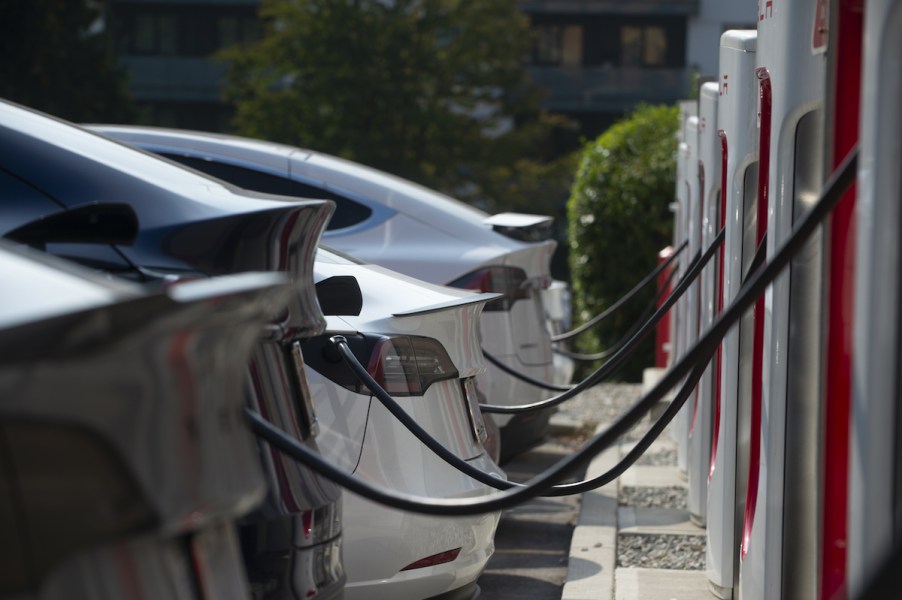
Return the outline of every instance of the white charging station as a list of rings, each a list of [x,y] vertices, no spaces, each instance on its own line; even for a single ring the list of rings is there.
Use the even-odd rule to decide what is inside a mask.
[[[712,244],[720,228],[720,193],[721,145],[717,133],[717,104],[719,89],[718,83],[710,82],[702,85],[699,91],[698,140],[698,193],[700,228],[700,247],[704,250]],[[713,406],[712,402],[713,368],[711,363],[698,383],[690,418],[688,475],[688,510],[693,521],[702,527],[706,523],[707,487],[711,448]],[[698,332],[704,332],[712,323],[716,305],[715,293],[720,257],[717,253],[700,275],[698,290]]]
[[[689,191],[686,175],[689,153],[689,145],[686,141],[687,133],[686,129],[689,119],[696,117],[698,108],[696,100],[684,100],[679,102],[679,120],[677,136],[679,141],[676,162],[674,238],[674,247],[679,248],[688,238],[688,214]],[[676,302],[671,312],[670,326],[671,332],[672,362],[678,361],[687,349],[686,330],[687,304],[685,295]],[[681,410],[673,420],[670,430],[672,439],[677,443],[677,463],[680,470],[685,473],[688,465],[688,418],[686,410]],[[676,260],[677,276],[681,277],[685,273],[692,258],[687,247]]]
[[[734,588],[738,583],[738,558],[739,534],[745,499],[745,478],[748,462],[748,383],[750,360],[750,312],[726,336],[721,347],[720,383],[714,398],[715,426],[708,488],[706,564],[710,590],[722,598],[732,598]],[[757,32],[753,30],[730,30],[721,36],[718,114],[718,135],[725,160],[722,172],[722,191],[725,208],[725,224],[723,290],[723,305],[728,305],[736,296],[754,252],[753,239],[757,176],[757,128],[753,115],[756,107],[757,85],[755,74]]]
[[[689,262],[699,251],[701,242],[700,233],[698,163],[698,115],[687,117],[683,130],[683,144],[680,148],[685,150],[683,157],[682,173],[684,186],[682,212],[683,239],[688,241],[684,256],[686,266],[680,271],[685,274]],[[679,301],[679,332],[681,352],[685,352],[696,341],[698,322],[698,286],[697,281],[691,284]],[[678,466],[684,473],[688,472],[689,452],[689,437],[694,399],[694,393],[680,411],[674,425],[677,444]]]
[[[679,141],[676,161],[677,165],[675,198],[676,210],[674,221],[674,248],[678,248],[689,238],[689,185],[686,172],[689,159],[690,147],[687,141],[689,120],[698,117],[698,102],[694,100],[681,100],[679,104],[680,118],[677,134]],[[670,322],[671,333],[672,361],[677,362],[688,349],[686,334],[687,301],[685,293],[676,303],[672,310]],[[688,465],[688,453],[689,409],[684,409],[677,413],[670,428],[670,435],[677,445],[677,465],[682,473],[686,472]],[[677,259],[677,276],[681,278],[688,268],[693,256],[687,247]]]
[[[749,477],[741,554],[741,597],[745,600],[772,598],[811,598],[818,588],[819,473],[820,397],[822,332],[823,238],[817,234],[764,293],[763,322],[755,322],[756,332],[752,379],[752,430]],[[795,221],[805,214],[820,193],[823,179],[824,147],[823,127],[826,65],[825,47],[815,47],[814,22],[819,0],[803,0],[761,7],[758,25],[757,55],[759,155],[758,218],[766,218],[768,258],[790,234]]]
[[[899,523],[902,516],[897,497],[902,478],[899,471],[900,435],[898,399],[900,354],[900,269],[902,265],[899,230],[902,217],[902,136],[902,109],[898,100],[902,95],[902,0],[868,0],[866,11],[858,177],[858,220],[852,409],[848,563],[850,592],[856,595],[898,542],[899,535],[890,524]]]

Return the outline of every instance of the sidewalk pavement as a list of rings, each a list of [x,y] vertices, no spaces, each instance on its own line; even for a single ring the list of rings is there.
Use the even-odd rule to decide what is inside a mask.
[[[614,483],[583,495],[579,519],[572,536],[567,578],[561,600],[713,600],[717,597],[708,591],[704,565],[704,530],[691,522],[683,500],[688,483],[674,460],[654,461],[641,459]],[[634,442],[626,441],[605,451],[592,461],[587,472],[587,478],[607,471],[628,451]],[[667,431],[646,451],[645,456],[676,457],[676,444]],[[677,501],[660,503],[653,500],[677,496]]]

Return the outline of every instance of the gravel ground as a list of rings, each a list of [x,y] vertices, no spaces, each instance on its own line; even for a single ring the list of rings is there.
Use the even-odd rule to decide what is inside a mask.
[[[650,451],[645,453],[636,461],[635,465],[646,466],[677,466],[677,450],[668,448],[657,451]]]
[[[658,487],[644,487],[620,486],[618,496],[618,503],[624,506],[645,507],[687,509],[687,489],[682,486]]]
[[[560,405],[558,409],[559,413],[576,421],[593,425],[613,422],[622,412],[636,401],[641,393],[641,384],[603,383],[593,387]]]
[[[705,570],[705,537],[697,535],[652,535],[620,534],[618,538],[618,550],[617,567],[641,567],[662,569]]]
[[[705,570],[705,536],[680,534],[623,534],[618,535],[617,546],[617,567],[640,567],[662,569]],[[559,412],[573,421],[585,423],[584,429],[591,433],[598,423],[611,423],[641,396],[641,384],[600,384],[560,406]],[[687,509],[687,488],[683,486],[657,487],[620,485],[618,492],[618,503],[622,506]],[[637,465],[654,466],[677,466],[677,452],[673,447],[647,452],[637,461]],[[636,441],[647,430],[650,423],[648,419],[643,419],[631,432],[622,438],[623,442]]]

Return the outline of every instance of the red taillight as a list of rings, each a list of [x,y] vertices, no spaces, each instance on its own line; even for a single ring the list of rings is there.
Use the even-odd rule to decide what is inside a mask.
[[[456,559],[462,548],[457,548],[455,549],[439,553],[420,559],[402,568],[401,571],[411,570],[421,568],[447,563]]]
[[[458,378],[458,372],[444,348],[439,342],[431,338],[408,336],[380,338],[373,351],[367,370],[384,389],[394,396],[422,396],[431,384],[438,381]]]
[[[509,310],[515,301],[529,298],[529,283],[526,273],[520,268],[500,266],[492,266],[479,269],[450,282],[449,286],[486,292],[499,293],[505,295],[486,304],[484,311]]]

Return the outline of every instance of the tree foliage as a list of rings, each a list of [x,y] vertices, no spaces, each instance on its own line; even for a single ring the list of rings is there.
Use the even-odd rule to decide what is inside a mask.
[[[127,89],[126,75],[115,64],[108,39],[102,27],[104,4],[101,0],[4,0],[0,6],[0,97],[73,121],[128,121],[135,116],[135,108]]]
[[[527,172],[542,170],[541,144],[560,122],[541,116],[536,88],[529,83],[522,61],[531,44],[529,24],[513,0],[264,0],[261,9],[266,33],[257,43],[229,49],[221,55],[228,65],[226,95],[236,106],[235,128],[240,133],[331,153],[382,169],[477,203],[494,194],[514,196],[517,185],[510,169],[520,159]]]
[[[678,108],[665,106],[642,106],[622,121],[616,124],[584,148],[568,204],[568,219],[570,246],[570,262],[576,321],[584,322],[613,304],[656,266],[658,252],[672,241],[673,214],[668,210],[675,191],[675,135],[678,122]],[[654,286],[649,286],[644,292],[600,324],[580,336],[580,349],[591,352],[610,347],[639,319],[654,295]],[[621,374],[624,378],[634,380],[641,376],[641,370],[652,364],[653,347],[649,341]]]

